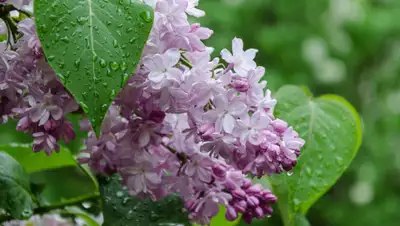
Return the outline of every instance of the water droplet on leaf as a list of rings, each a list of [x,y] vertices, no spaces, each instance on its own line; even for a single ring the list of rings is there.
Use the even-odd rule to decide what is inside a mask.
[[[144,21],[148,23],[152,22],[153,18],[151,13],[149,12],[151,11],[142,11],[140,14],[140,16]]]

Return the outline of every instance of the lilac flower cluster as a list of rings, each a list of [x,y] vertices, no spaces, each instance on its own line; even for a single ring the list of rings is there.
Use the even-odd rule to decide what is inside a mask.
[[[71,123],[67,122],[66,118],[66,114],[77,110],[79,106],[63,86],[57,78],[54,72],[46,61],[38,38],[33,20],[28,18],[19,22],[17,26],[18,31],[23,35],[17,40],[10,39],[0,43],[0,122],[7,122],[9,117],[18,120],[17,130],[29,133],[34,137],[33,150],[38,151],[44,150],[49,156],[53,150],[59,151],[59,145],[56,141],[63,140],[67,142],[75,138],[75,134]],[[22,3],[30,3],[26,1],[11,1],[17,7],[22,7]],[[4,24],[0,24],[1,30],[8,31]]]
[[[132,195],[151,198],[156,201],[169,194],[179,194],[185,201],[185,207],[190,213],[190,218],[197,223],[206,224],[218,213],[219,205],[224,205],[227,209],[226,216],[227,220],[235,220],[240,213],[248,223],[254,218],[261,218],[272,213],[270,205],[277,200],[271,192],[245,178],[247,174],[260,177],[264,175],[289,171],[297,164],[297,159],[304,142],[287,123],[273,116],[273,110],[276,103],[268,89],[265,93],[266,81],[261,81],[266,69],[257,66],[254,60],[257,50],[253,49],[243,50],[243,41],[235,37],[232,44],[232,53],[226,49],[221,52],[222,59],[228,64],[226,68],[219,58],[211,59],[213,49],[205,46],[202,41],[208,39],[213,33],[210,29],[202,27],[198,24],[189,24],[187,15],[202,16],[204,12],[196,8],[198,0],[158,0],[145,2],[155,8],[154,25],[135,75],[129,81],[115,101],[104,122],[101,136],[98,140],[92,131],[86,145],[85,155],[81,158],[82,163],[88,163],[95,172],[107,174],[118,173],[122,176],[124,184]]]
[[[87,120],[82,122],[81,127],[89,132],[89,138],[85,141],[86,148],[80,157],[80,162],[88,165],[97,173],[108,175],[118,173],[131,195],[156,200],[168,195],[177,194],[183,198],[191,220],[203,224],[208,224],[211,218],[218,213],[219,205],[226,206],[226,219],[235,221],[240,213],[249,224],[252,219],[272,215],[271,205],[277,198],[268,190],[248,179],[246,175],[259,177],[291,170],[295,166],[304,142],[287,123],[274,117],[273,112],[276,103],[262,78],[266,70],[254,62],[257,50],[253,49],[245,50],[241,39],[235,38],[232,42],[232,52],[226,49],[221,52],[221,58],[211,59],[213,49],[204,45],[202,41],[207,39],[214,33],[209,29],[188,22],[188,15],[196,17],[205,16],[204,12],[197,8],[199,0],[142,0],[155,9],[154,24],[136,72],[112,104],[103,123],[100,137],[96,137]],[[35,138],[34,151],[44,150],[49,154],[58,147],[57,140],[62,139],[66,141],[74,138],[74,132],[71,126],[65,119],[65,115],[78,109],[77,104],[59,82],[45,60],[31,19],[20,21],[19,27],[23,35],[10,50],[5,49],[0,52],[0,98],[0,114],[5,120],[7,115],[20,120],[17,129],[32,133]]]

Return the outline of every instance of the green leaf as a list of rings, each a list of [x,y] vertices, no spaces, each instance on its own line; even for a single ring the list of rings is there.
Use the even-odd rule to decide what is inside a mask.
[[[12,218],[19,219],[25,219],[29,218],[32,214],[34,205],[30,192],[29,181],[29,177],[27,173],[21,165],[13,158],[9,155],[3,152],[0,152],[0,209],[4,209]]]
[[[127,0],[37,0],[34,1],[35,21],[38,29],[38,34],[48,61],[63,83],[79,103],[90,119],[97,134],[99,134],[101,124],[109,105],[134,70],[141,56],[142,50],[152,27],[153,15],[153,9],[137,1]]]
[[[185,225],[190,225],[187,214],[182,212],[183,202],[179,197],[171,196],[157,202],[154,202],[150,200],[140,200],[128,195],[127,191],[122,189],[119,180],[119,176],[115,176],[106,179],[104,178],[99,178],[101,195],[103,198],[103,206],[104,226],[126,226],[124,225],[140,226],[144,225],[149,226]]]
[[[6,152],[19,162],[25,169],[28,173],[32,173],[45,170],[69,166],[76,166],[76,162],[72,155],[67,149],[61,148],[59,153],[54,153],[50,156],[47,156],[44,152],[40,152],[36,153],[32,151],[31,145],[25,144],[20,144],[10,143],[12,144],[0,146],[0,152]]]
[[[78,166],[76,161],[69,150],[61,147],[59,153],[54,153],[50,156],[46,156],[44,152],[34,153],[30,145],[22,144],[11,144],[6,146],[0,146],[0,153],[5,152],[15,158],[29,174],[32,191],[38,197],[40,206],[42,207],[50,205],[58,205],[62,206],[63,203],[69,203],[88,198],[98,196],[98,187],[97,183],[88,171],[82,167]]]
[[[293,225],[296,211],[305,214],[308,210],[337,180],[349,166],[356,154],[360,146],[362,137],[361,124],[358,114],[348,102],[339,96],[331,95],[325,95],[314,99],[302,88],[295,86],[284,86],[276,93],[275,97],[278,101],[275,111],[276,117],[285,120],[293,126],[294,128],[306,142],[292,176],[282,174],[273,176],[269,179],[273,187],[274,193],[278,196],[280,209],[285,225]]]
[[[36,194],[40,202],[41,206],[50,206],[58,205],[62,206],[66,203],[77,203],[80,199],[84,201],[88,199],[95,198],[98,196],[98,188],[96,182],[92,180],[90,176],[81,168],[76,166],[69,166],[60,168],[37,172],[31,174],[31,182],[36,185],[43,188]]]

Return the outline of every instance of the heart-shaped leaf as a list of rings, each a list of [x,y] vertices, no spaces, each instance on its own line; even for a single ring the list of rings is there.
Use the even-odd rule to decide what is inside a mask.
[[[90,119],[93,127],[98,135],[105,114],[111,102],[129,77],[136,68],[138,62],[152,26],[153,16],[153,9],[136,0],[34,0],[35,20],[40,40],[48,61],[63,83],[79,103]]]
[[[103,206],[104,226],[126,226],[124,225],[140,226],[144,225],[149,226],[160,226],[175,225],[190,226],[187,214],[182,211],[183,207],[183,201],[178,197],[173,196],[167,197],[160,201],[156,202],[149,200],[140,200],[128,195],[127,191],[121,188],[119,177],[116,175],[108,179],[102,178],[99,179],[101,195],[103,199]]]
[[[0,151],[0,209],[4,209],[12,218],[19,219],[24,219],[28,218],[32,215],[33,211],[34,204],[31,197],[29,177],[27,173],[24,169],[16,160],[6,153]]]
[[[339,96],[331,95],[326,95],[313,99],[308,90],[295,86],[284,86],[276,93],[275,97],[278,101],[275,111],[275,115],[293,125],[295,129],[306,142],[292,176],[282,174],[272,176],[270,179],[274,192],[278,197],[278,202],[285,225],[293,225],[296,212],[305,214],[308,210],[337,180],[343,173],[351,163],[357,152],[361,143],[362,136],[361,123],[358,115],[354,108],[345,100]]]

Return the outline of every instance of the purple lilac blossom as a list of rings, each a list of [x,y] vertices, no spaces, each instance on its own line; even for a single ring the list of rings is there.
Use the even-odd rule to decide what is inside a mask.
[[[211,218],[217,214],[221,205],[226,206],[226,219],[233,221],[241,215],[248,224],[255,218],[261,218],[272,214],[271,205],[278,200],[268,189],[253,183],[247,176],[259,177],[293,170],[304,142],[288,123],[275,117],[273,113],[277,101],[273,99],[265,81],[261,81],[266,71],[255,63],[256,49],[245,50],[243,41],[237,37],[232,40],[232,52],[226,49],[222,50],[220,58],[211,59],[213,49],[202,43],[213,34],[212,30],[188,22],[188,16],[203,17],[205,12],[197,8],[199,0],[142,0],[155,10],[154,25],[144,49],[138,68],[111,106],[103,123],[100,137],[96,137],[88,120],[81,121],[81,129],[89,132],[86,147],[78,160],[83,164],[88,164],[95,173],[107,175],[117,173],[121,175],[123,184],[131,195],[141,198],[149,197],[155,201],[172,194],[179,194],[184,201],[191,220],[201,224],[209,224]],[[33,151],[44,151],[48,154],[59,150],[58,140],[69,141],[75,137],[75,133],[65,114],[78,110],[78,105],[61,84],[47,63],[40,45],[32,19],[25,19],[18,24],[19,31],[24,35],[13,45],[15,51],[8,48],[0,48],[0,115],[4,122],[8,117],[19,120],[17,130],[31,133],[34,138]],[[23,0],[8,2],[18,4]]]

